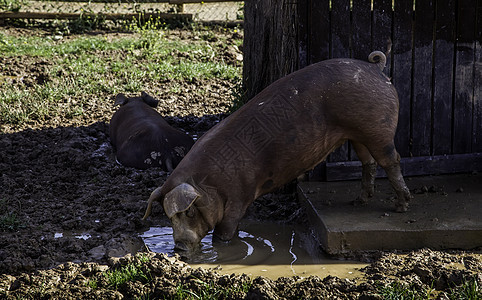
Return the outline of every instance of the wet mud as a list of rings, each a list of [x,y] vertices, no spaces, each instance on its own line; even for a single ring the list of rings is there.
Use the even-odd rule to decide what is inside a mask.
[[[182,259],[195,268],[200,267],[210,269],[214,269],[221,274],[244,273],[252,277],[264,276],[275,280],[280,277],[297,276],[295,275],[306,277],[312,275],[324,277],[329,275],[352,279],[361,276],[360,269],[369,265],[363,262],[335,260],[320,251],[319,244],[308,226],[270,222],[260,220],[254,221],[245,220],[240,224],[238,234],[229,243],[219,242],[212,243],[212,233],[208,234],[201,242],[201,249],[194,255]],[[150,251],[175,255],[174,244],[172,237],[172,227],[152,227],[141,235],[145,245]]]

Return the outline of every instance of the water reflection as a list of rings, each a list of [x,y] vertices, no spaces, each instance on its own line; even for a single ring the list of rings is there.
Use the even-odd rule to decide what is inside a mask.
[[[216,267],[223,273],[247,273],[255,276],[262,275],[276,279],[277,277],[298,275],[302,276],[315,275],[322,277],[329,275],[352,278],[362,273],[357,270],[367,265],[356,262],[332,260],[322,254],[319,248],[318,244],[310,233],[305,228],[269,223],[241,223],[238,235],[228,243],[212,242],[212,233],[208,234],[201,242],[200,250],[192,256],[184,259],[194,267],[200,266],[210,268]],[[171,227],[152,227],[141,235],[147,247],[153,252],[175,254]]]
[[[306,233],[304,234],[294,227],[267,223],[265,224],[242,224],[237,237],[233,238],[229,243],[218,242],[212,243],[212,232],[207,235],[201,242],[200,250],[191,257],[186,258],[189,263],[215,263],[220,264],[227,263],[231,263],[251,265],[260,263],[269,264],[318,263],[321,258],[316,249],[310,249],[316,251],[310,251],[306,248],[313,248],[314,242],[307,242]],[[152,227],[141,235],[146,245],[153,252],[174,254],[174,244],[171,227]]]

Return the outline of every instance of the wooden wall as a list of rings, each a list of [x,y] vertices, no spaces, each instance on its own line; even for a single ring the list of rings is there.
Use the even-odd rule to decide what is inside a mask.
[[[397,89],[400,101],[399,123],[395,143],[403,159],[405,175],[414,175],[482,170],[482,0],[336,0],[295,0],[296,5],[286,6],[283,15],[295,14],[296,37],[284,38],[291,44],[295,39],[297,47],[297,56],[287,55],[285,60],[292,60],[290,66],[275,73],[267,80],[257,80],[257,86],[245,84],[252,96],[276,79],[294,70],[325,59],[340,57],[349,57],[366,60],[369,53],[374,50],[386,51],[391,42],[391,51],[385,71]],[[348,143],[330,155],[323,177],[334,180],[359,176],[351,173],[357,157]],[[269,72],[273,62],[269,58],[261,59],[253,69],[250,59],[245,60],[245,71],[250,70],[248,76],[256,77],[257,72]],[[283,40],[270,37],[262,53],[284,49]],[[270,21],[275,27],[282,23],[284,28],[293,25],[288,18],[278,19],[278,15],[273,14]],[[259,34],[259,27],[254,26],[245,32],[245,41],[250,42],[254,35]],[[246,1],[247,8],[254,2],[262,2],[269,7],[272,1]],[[286,34],[283,30],[276,29],[270,33],[277,36]],[[249,26],[252,15],[245,13],[245,25]],[[280,56],[277,61],[284,61]]]
[[[288,0],[250,0],[245,2],[245,14],[244,31],[245,37],[243,47],[243,83],[246,88],[247,99],[251,99],[265,87],[276,80],[298,69],[298,57],[297,26],[298,22],[297,7],[296,1]]]

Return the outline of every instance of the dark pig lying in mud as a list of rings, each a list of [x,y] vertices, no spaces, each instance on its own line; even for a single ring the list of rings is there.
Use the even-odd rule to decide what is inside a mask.
[[[116,150],[117,159],[122,165],[139,169],[146,169],[150,167],[160,167],[166,171],[172,171],[190,149],[194,143],[193,139],[184,133],[170,126],[154,108],[158,105],[158,101],[143,91],[140,97],[133,97],[129,98],[122,94],[118,94],[115,99],[115,105],[122,105],[114,114],[110,122],[110,138],[113,146]]]
[[[369,57],[370,62],[347,59],[333,59],[316,63],[278,80],[266,88],[237,111],[218,124],[201,137],[162,186],[152,192],[144,218],[149,217],[153,201],[161,201],[173,227],[173,236],[177,250],[194,251],[204,236],[213,228],[215,237],[222,240],[230,240],[237,231],[237,227],[247,208],[256,198],[289,182],[320,163],[334,150],[349,139],[363,165],[362,186],[361,192],[356,202],[364,204],[374,194],[374,179],[377,163],[384,168],[397,195],[396,211],[403,212],[407,210],[411,195],[402,176],[399,163],[400,157],[394,146],[394,137],[397,125],[399,105],[396,90],[382,71],[387,57],[381,52],[375,51]]]

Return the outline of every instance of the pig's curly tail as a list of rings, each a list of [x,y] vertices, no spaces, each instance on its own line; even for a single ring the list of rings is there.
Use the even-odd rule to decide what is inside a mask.
[[[369,62],[377,64],[382,72],[386,65],[386,57],[384,53],[380,51],[373,51],[373,52],[369,54],[368,58]]]

